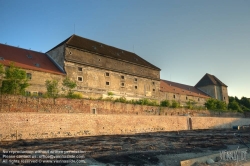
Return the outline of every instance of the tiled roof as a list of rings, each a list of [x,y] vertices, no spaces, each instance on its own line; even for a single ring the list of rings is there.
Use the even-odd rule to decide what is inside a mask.
[[[201,87],[209,85],[216,85],[223,86],[227,87],[227,85],[226,85],[216,77],[213,75],[206,73],[201,79],[195,86],[196,87]]]
[[[209,98],[210,96],[198,89],[192,86],[182,84],[178,83],[165,80],[161,80],[160,83],[160,90],[163,92],[167,92],[171,93],[184,95],[191,96],[206,98]]]
[[[117,48],[111,46],[95,41],[81,37],[76,35],[73,35],[55,47],[65,44],[68,46],[74,47],[76,48],[85,50],[91,52],[97,53],[97,54],[111,58],[123,60],[129,62],[147,67],[160,71],[160,68],[159,68],[148,62],[139,56],[134,53]]]
[[[20,48],[7,45],[3,44],[0,44],[0,63],[6,66],[9,66],[13,61],[15,66],[20,68],[33,70],[51,73],[56,74],[65,74],[59,70],[54,63],[50,60],[46,54],[30,50]]]

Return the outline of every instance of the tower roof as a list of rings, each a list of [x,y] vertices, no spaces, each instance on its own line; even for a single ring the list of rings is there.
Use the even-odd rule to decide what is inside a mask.
[[[223,86],[227,87],[227,85],[226,85],[215,76],[210,74],[206,73],[201,79],[195,86],[196,87],[201,87],[210,85],[214,85]]]

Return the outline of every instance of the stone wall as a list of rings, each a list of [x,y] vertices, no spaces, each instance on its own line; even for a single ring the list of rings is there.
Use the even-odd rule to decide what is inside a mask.
[[[1,128],[0,133],[0,141],[24,139],[40,139],[47,138],[70,137],[88,136],[105,135],[128,134],[151,132],[168,131],[173,131],[193,129],[222,128],[230,128],[235,125],[249,125],[250,119],[238,118],[224,118],[198,117],[176,116],[154,116],[132,115],[100,115],[77,113],[67,114],[69,113],[0,113],[0,124]]]
[[[206,110],[191,110],[183,108],[174,109],[165,107],[153,106],[139,105],[129,104],[111,101],[100,100],[78,99],[56,98],[58,99],[45,98],[29,97],[9,95],[2,95],[0,99],[0,113],[28,112],[43,113],[74,113],[97,114],[115,114],[138,115],[146,115],[169,116],[176,116],[174,115],[183,116],[189,115],[192,116],[200,116],[205,117],[203,116],[216,117],[244,117],[244,114],[236,113],[225,113]]]

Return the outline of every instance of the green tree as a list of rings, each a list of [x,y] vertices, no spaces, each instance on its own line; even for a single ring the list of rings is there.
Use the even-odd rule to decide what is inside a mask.
[[[25,89],[29,86],[28,81],[26,77],[26,73],[25,71],[14,66],[14,64],[12,63],[9,68],[8,67],[5,71],[5,76],[2,82],[2,85],[1,90],[3,93],[10,94],[18,95],[23,94],[25,93]],[[1,68],[1,74],[3,71],[2,70]]]
[[[56,98],[58,95],[59,90],[58,87],[58,80],[54,80],[50,81],[51,80],[46,80],[45,85],[47,90],[47,94],[49,98],[50,97]]]
[[[171,105],[169,101],[167,100],[163,100],[162,102],[161,100],[160,106],[166,107],[170,107]]]
[[[189,109],[193,109],[197,103],[193,100],[188,100],[190,101],[186,102],[187,108]]]
[[[172,101],[172,106],[171,104],[172,108],[176,108],[180,107],[180,105],[177,101],[173,100]]]
[[[240,112],[242,112],[242,108],[238,105],[240,104],[234,100],[230,102],[229,101],[228,108],[230,110],[234,110]]]
[[[67,77],[63,80],[63,84],[62,85],[67,88],[68,93],[67,91],[67,97],[72,97],[73,95],[72,89],[73,89],[77,86],[76,82],[71,80]]]
[[[207,100],[205,104],[205,107],[206,105],[207,109],[214,110],[227,110],[227,104],[225,102],[217,100],[218,99],[211,98]]]

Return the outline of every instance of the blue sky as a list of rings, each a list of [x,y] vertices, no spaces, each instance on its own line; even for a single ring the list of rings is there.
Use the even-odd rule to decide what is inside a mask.
[[[250,0],[152,0],[45,0],[40,1],[28,0],[0,0],[0,43],[6,43],[9,45],[45,52],[75,33],[80,36],[133,52],[160,68],[161,68],[161,78],[189,85],[194,85],[207,73],[213,74],[228,86],[228,91],[230,96],[244,97],[250,97],[250,70],[249,66],[250,58]]]

